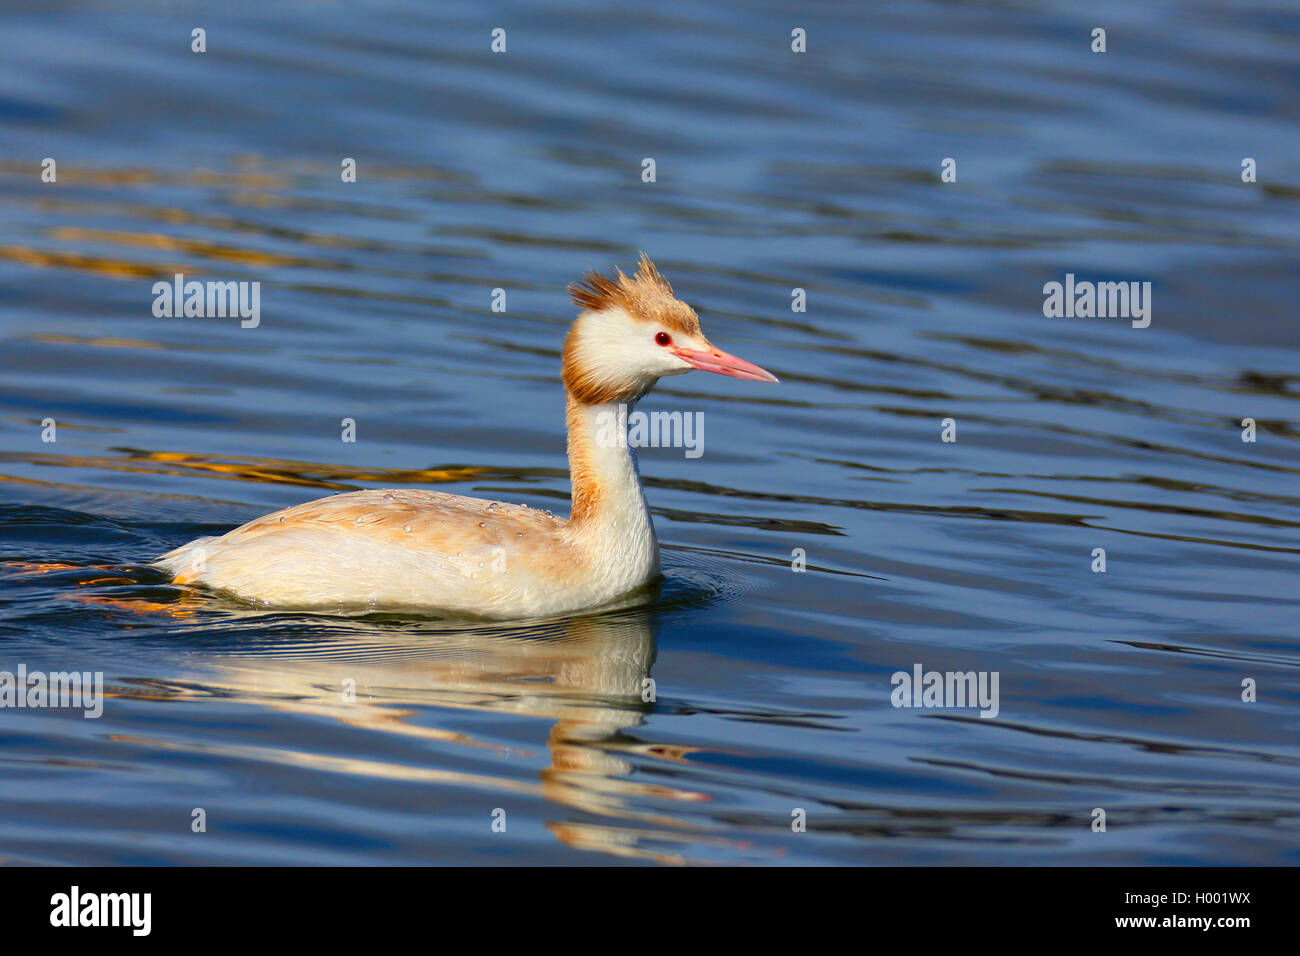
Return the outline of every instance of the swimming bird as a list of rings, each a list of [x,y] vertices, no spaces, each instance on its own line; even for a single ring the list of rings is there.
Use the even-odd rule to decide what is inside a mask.
[[[644,252],[633,275],[589,273],[568,290],[580,312],[563,342],[562,359],[571,486],[571,512],[568,520],[525,506],[415,489],[364,490],[310,501],[261,517],[218,537],[200,538],[160,557],[155,563],[180,583],[218,589],[262,605],[295,609],[427,609],[474,617],[516,619],[557,615],[605,605],[653,582],[660,574],[658,538],[641,487],[635,454],[625,439],[626,413],[663,377],[699,370],[747,380],[776,383],[777,378],[758,366],[715,348],[703,334],[696,312],[680,299]]]

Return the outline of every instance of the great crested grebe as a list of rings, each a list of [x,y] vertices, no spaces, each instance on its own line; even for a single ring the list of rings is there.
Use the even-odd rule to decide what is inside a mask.
[[[574,303],[582,309],[563,342],[562,363],[572,494],[571,516],[566,520],[529,507],[423,490],[366,490],[315,500],[258,518],[221,536],[198,539],[156,560],[178,583],[208,586],[269,606],[302,609],[346,608],[437,609],[459,614],[504,619],[557,615],[602,605],[651,583],[659,574],[658,541],[640,484],[635,454],[625,441],[609,441],[611,423],[624,427],[618,408],[638,402],[661,377],[699,369],[746,380],[777,382],[766,370],[715,348],[703,335],[695,310],[677,299],[653,263],[642,253],[635,275],[590,273],[568,289]]]

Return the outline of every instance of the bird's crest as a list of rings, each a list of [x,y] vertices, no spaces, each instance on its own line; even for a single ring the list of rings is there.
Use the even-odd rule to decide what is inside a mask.
[[[574,304],[586,310],[599,311],[614,307],[620,307],[635,318],[664,324],[684,333],[698,334],[700,330],[698,318],[690,306],[676,299],[671,286],[646,254],[641,252],[635,273],[630,277],[617,268],[612,277],[591,270],[581,281],[570,285],[568,290]]]

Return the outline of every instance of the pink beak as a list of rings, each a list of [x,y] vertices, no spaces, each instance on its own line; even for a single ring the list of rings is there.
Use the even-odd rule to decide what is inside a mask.
[[[707,350],[694,350],[682,348],[674,348],[673,353],[688,363],[693,368],[740,379],[776,383],[779,379],[763,368],[713,347]]]

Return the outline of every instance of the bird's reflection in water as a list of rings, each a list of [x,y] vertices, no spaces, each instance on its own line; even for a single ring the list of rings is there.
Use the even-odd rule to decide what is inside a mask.
[[[653,707],[654,630],[651,613],[641,608],[522,626],[482,625],[449,629],[386,627],[369,622],[327,623],[304,634],[310,642],[264,645],[255,652],[209,658],[201,689],[283,711],[328,717],[359,728],[529,758],[466,733],[429,726],[429,708],[469,709],[513,714],[553,721],[546,741],[550,759],[537,780],[328,756],[297,751],[240,747],[239,756],[388,778],[538,795],[574,810],[610,819],[600,824],[577,819],[553,820],[546,825],[562,843],[576,848],[665,863],[700,861],[687,850],[735,843],[711,835],[702,820],[636,808],[647,802],[671,807],[673,801],[696,803],[709,799],[705,793],[634,780],[636,761],[681,762],[691,749],[639,742],[625,732],[642,724]]]

